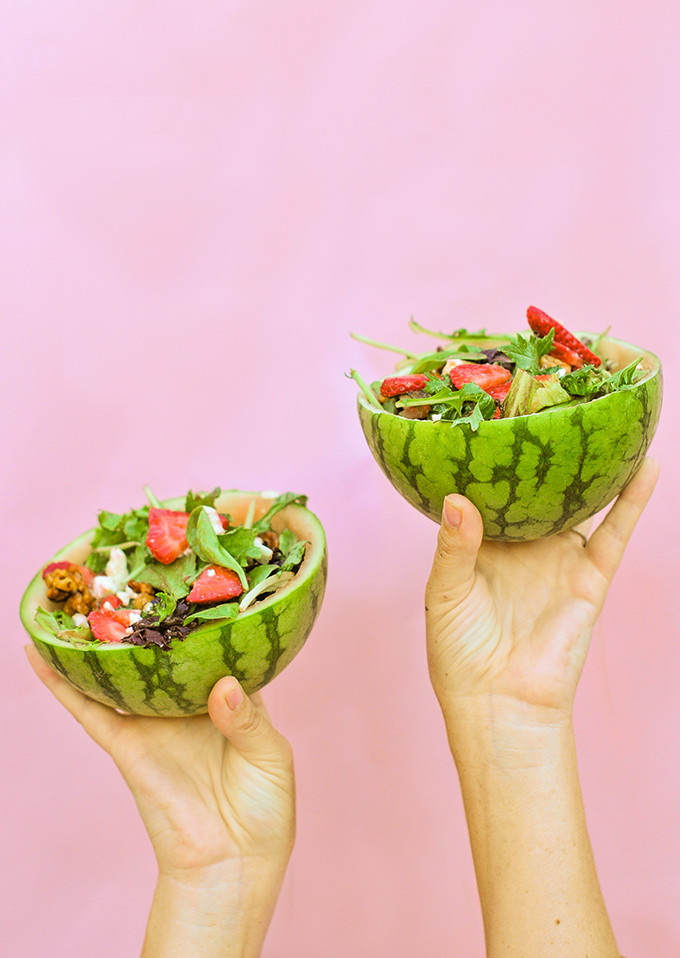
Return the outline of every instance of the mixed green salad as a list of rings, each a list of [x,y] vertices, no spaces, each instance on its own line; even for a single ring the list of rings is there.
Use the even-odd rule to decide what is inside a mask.
[[[214,507],[223,492],[218,488],[207,494],[187,492],[183,511],[166,509],[146,487],[148,504],[121,514],[100,510],[90,552],[82,565],[65,560],[48,563],[42,571],[48,597],[58,607],[50,611],[39,606],[35,618],[41,627],[63,640],[82,647],[97,646],[104,642],[122,642],[168,649],[173,640],[181,641],[206,620],[233,619],[267,595],[271,595],[294,577],[303,560],[307,543],[289,529],[273,530],[271,520],[289,504],[305,505],[308,497],[288,492],[273,498],[265,514],[255,520],[256,498],[252,498],[246,519],[240,524]]]
[[[633,385],[644,373],[639,369],[640,357],[621,369],[616,369],[597,352],[606,332],[595,338],[579,340],[559,323],[538,308],[530,306],[527,311],[530,333],[511,336],[496,335],[459,329],[449,334],[432,331],[411,320],[410,329],[447,341],[433,351],[417,354],[355,335],[362,342],[398,353],[404,357],[397,367],[398,374],[368,385],[354,369],[350,373],[370,403],[386,411],[406,418],[448,422],[454,426],[464,423],[475,431],[482,421],[534,414],[546,409],[583,403]]]

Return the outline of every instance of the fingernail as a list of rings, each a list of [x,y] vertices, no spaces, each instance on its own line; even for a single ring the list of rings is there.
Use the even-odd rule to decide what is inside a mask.
[[[235,679],[232,686],[225,694],[225,699],[228,706],[232,711],[236,710],[243,704],[243,692],[240,686]]]
[[[451,528],[456,529],[460,527],[462,520],[462,512],[453,502],[449,496],[444,499],[443,514],[444,520],[447,526]]]

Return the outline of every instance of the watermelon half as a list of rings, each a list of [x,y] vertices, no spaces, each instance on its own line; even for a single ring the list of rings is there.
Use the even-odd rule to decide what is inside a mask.
[[[475,433],[466,425],[407,419],[377,408],[360,392],[357,406],[364,435],[378,464],[398,492],[417,509],[439,523],[443,500],[448,493],[459,493],[470,499],[482,513],[485,535],[488,539],[519,541],[545,537],[568,529],[598,512],[624,488],[639,467],[652,440],[660,414],[662,394],[661,364],[656,356],[617,339],[604,338],[598,352],[619,370],[639,356],[643,376],[633,385],[585,403],[552,407],[531,415],[482,422]]]
[[[305,556],[296,576],[276,593],[251,606],[236,619],[205,623],[167,650],[140,647],[127,644],[105,644],[93,649],[79,649],[44,630],[33,620],[38,606],[49,609],[57,608],[47,597],[41,571],[34,577],[23,596],[20,609],[21,620],[42,657],[79,690],[94,699],[126,712],[152,716],[180,716],[206,712],[209,693],[217,680],[224,675],[235,675],[249,694],[269,683],[294,657],[307,639],[321,605],[327,577],[326,541],[322,525],[314,514],[300,505],[290,505],[273,517],[272,526],[277,532],[287,527],[307,543]],[[258,492],[225,491],[215,503],[219,512],[231,514],[235,522],[243,522],[252,499],[256,498],[255,520],[266,512],[273,499]],[[89,530],[59,551],[53,560],[67,559],[79,563],[87,556],[94,530]],[[183,510],[184,497],[163,502],[166,508]]]

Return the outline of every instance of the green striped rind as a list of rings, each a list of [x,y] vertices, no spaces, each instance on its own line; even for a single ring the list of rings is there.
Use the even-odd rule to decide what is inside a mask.
[[[475,433],[466,425],[405,419],[373,407],[361,393],[357,401],[363,433],[376,460],[395,488],[417,509],[439,523],[444,496],[450,493],[462,493],[475,504],[483,516],[485,537],[495,540],[524,540],[541,538],[567,529],[598,512],[624,488],[642,462],[657,425],[661,407],[662,377],[658,357],[617,340],[605,339],[600,350],[620,368],[639,355],[646,375],[632,386],[589,402],[564,408],[556,407],[533,415],[482,422]]]
[[[327,555],[324,531],[317,517],[301,506],[289,506],[275,517],[273,524],[278,529],[289,526],[308,542],[305,558],[295,578],[274,595],[241,614],[238,619],[207,624],[192,632],[184,642],[174,642],[170,650],[110,644],[83,651],[57,639],[34,623],[36,606],[55,607],[47,600],[42,575],[38,572],[23,596],[20,612],[22,621],[43,658],[83,693],[108,705],[140,715],[177,716],[206,712],[209,693],[216,681],[224,675],[235,675],[249,694],[266,685],[293,659],[308,637],[323,600],[327,574]],[[251,497],[259,493],[225,493],[217,503],[219,511],[229,511],[241,521]],[[93,529],[62,549],[54,558],[81,561],[87,555]],[[183,498],[163,503],[169,508],[183,508]],[[263,513],[269,500],[263,499],[256,518]]]

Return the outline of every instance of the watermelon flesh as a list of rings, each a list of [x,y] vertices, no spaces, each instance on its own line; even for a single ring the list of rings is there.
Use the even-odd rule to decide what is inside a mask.
[[[294,579],[232,620],[214,620],[198,627],[182,642],[174,642],[169,650],[134,646],[123,642],[80,648],[58,638],[35,623],[37,606],[52,610],[58,607],[48,599],[41,573],[36,574],[22,598],[20,613],[22,621],[42,657],[79,690],[94,699],[124,711],[142,715],[181,716],[206,712],[209,693],[216,681],[224,675],[235,675],[248,695],[267,684],[293,659],[305,642],[321,606],[327,577],[327,557],[324,530],[316,516],[303,506],[289,505],[272,519],[272,527],[278,531],[287,527],[307,543],[306,555]],[[216,503],[219,512],[230,513],[236,522],[243,522],[254,496],[256,499],[255,521],[265,513],[273,500],[258,493],[233,491],[223,493]],[[61,550],[53,559],[82,563],[89,551],[92,529]],[[183,498],[164,503],[170,509],[182,508]]]
[[[639,356],[644,375],[632,385],[588,402],[550,407],[535,414],[481,422],[474,433],[468,425],[407,419],[372,406],[362,393],[358,398],[359,416],[364,435],[378,464],[397,491],[417,509],[439,523],[444,496],[452,492],[467,496],[481,512],[487,539],[518,541],[541,538],[566,530],[598,512],[624,488],[641,464],[658,424],[662,395],[661,365],[655,355],[609,337],[600,343],[601,354],[619,370]]]

